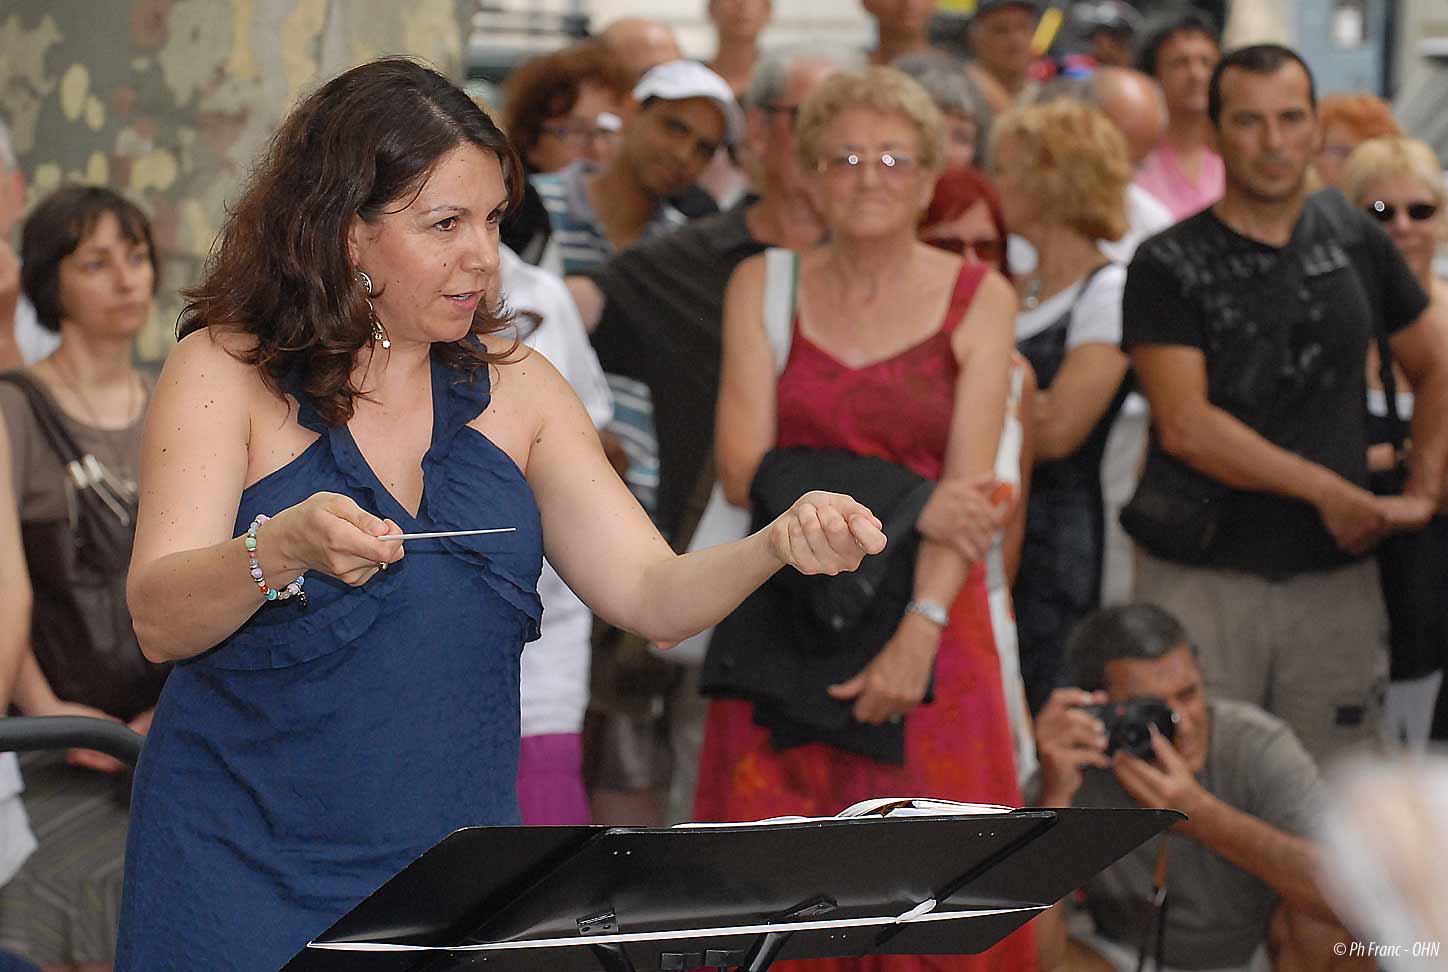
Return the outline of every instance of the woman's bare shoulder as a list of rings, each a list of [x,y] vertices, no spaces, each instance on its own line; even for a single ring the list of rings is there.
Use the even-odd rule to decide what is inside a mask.
[[[245,356],[255,349],[257,341],[253,335],[229,329],[211,327],[195,330],[181,339],[167,357],[163,372],[163,381],[168,377],[211,382],[221,381],[229,385],[260,383],[259,369],[243,360]]]
[[[207,328],[192,332],[180,340],[167,357],[156,386],[156,401],[166,408],[167,401],[184,410],[199,406],[211,410],[218,419],[222,413],[245,416],[248,423],[264,419],[273,412],[283,416],[288,409],[288,400],[268,387],[259,368],[244,359],[256,346],[256,337],[242,332],[219,328]]]

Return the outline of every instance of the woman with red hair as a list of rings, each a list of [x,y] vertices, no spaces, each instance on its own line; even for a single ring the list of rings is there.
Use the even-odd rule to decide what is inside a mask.
[[[1341,185],[1343,169],[1349,155],[1363,142],[1380,137],[1402,135],[1401,129],[1386,101],[1366,91],[1350,94],[1337,94],[1324,97],[1317,106],[1322,140],[1314,165],[1315,172],[1323,185],[1337,187]]]
[[[952,168],[944,171],[937,180],[932,198],[920,224],[919,237],[926,243],[962,255],[965,260],[987,263],[1009,276],[1006,248],[1007,233],[998,193],[987,176],[976,168]]]

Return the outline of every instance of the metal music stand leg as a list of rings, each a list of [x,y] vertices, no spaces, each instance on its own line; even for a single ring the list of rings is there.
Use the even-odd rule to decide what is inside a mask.
[[[741,972],[766,972],[790,938],[793,933],[787,932],[768,932],[759,939],[739,968]]]

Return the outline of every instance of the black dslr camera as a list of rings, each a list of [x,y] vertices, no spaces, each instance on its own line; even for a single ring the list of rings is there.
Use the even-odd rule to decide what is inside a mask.
[[[1178,716],[1162,699],[1152,696],[1138,696],[1122,701],[1084,706],[1084,710],[1099,719],[1104,725],[1108,738],[1106,752],[1108,756],[1121,749],[1143,760],[1152,760],[1154,756],[1149,728],[1154,725],[1167,741],[1173,741]]]

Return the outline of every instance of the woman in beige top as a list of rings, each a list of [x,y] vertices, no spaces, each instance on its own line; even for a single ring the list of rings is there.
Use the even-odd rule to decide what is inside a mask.
[[[0,601],[0,691],[24,716],[87,715],[126,721],[144,734],[165,673],[139,656],[124,602],[124,559],[108,584],[106,567],[81,554],[73,560],[78,491],[24,389],[7,377],[0,386],[0,573],[8,595]],[[149,222],[136,206],[107,188],[74,186],[58,190],[35,209],[22,231],[22,285],[42,325],[62,337],[57,351],[17,374],[43,396],[79,449],[94,456],[105,479],[95,493],[127,549],[132,528],[142,419],[149,395],[148,384],[132,363],[132,340],[149,318],[158,278]],[[99,752],[75,751],[68,754],[31,754],[23,759],[24,803],[40,847],[0,893],[0,945],[45,965],[110,967],[127,822],[123,765]]]

